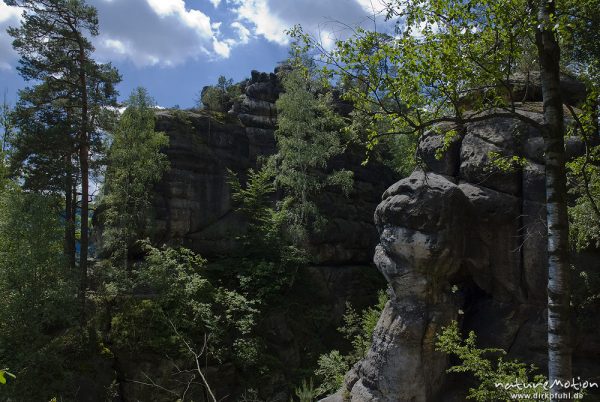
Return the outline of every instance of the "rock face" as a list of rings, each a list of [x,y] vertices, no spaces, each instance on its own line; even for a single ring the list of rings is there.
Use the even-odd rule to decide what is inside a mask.
[[[180,243],[209,258],[225,255],[236,246],[235,238],[243,231],[243,223],[232,208],[230,188],[227,182],[227,171],[231,170],[243,180],[249,168],[257,168],[257,160],[275,152],[276,107],[274,103],[282,90],[276,74],[259,73],[254,71],[251,79],[245,82],[245,93],[228,114],[219,118],[203,111],[161,111],[157,113],[156,129],[168,133],[171,145],[165,150],[172,166],[156,190],[156,241]],[[362,167],[363,154],[349,152],[330,162],[332,168],[345,168],[353,171],[355,179],[354,190],[348,199],[333,188],[325,193],[320,203],[322,212],[328,218],[328,226],[322,234],[313,240],[312,248],[315,264],[327,266],[344,266],[371,265],[374,245],[377,241],[377,233],[372,221],[372,214],[379,201],[379,196],[393,181],[394,175],[391,170],[376,162]]]
[[[211,262],[230,255],[239,245],[237,238],[245,231],[245,221],[235,210],[231,201],[231,190],[228,184],[228,170],[234,171],[243,182],[248,169],[258,167],[260,158],[273,154],[276,146],[274,134],[277,119],[275,102],[282,90],[276,74],[252,72],[252,78],[244,82],[244,94],[228,114],[217,114],[204,111],[177,111],[167,110],[157,112],[156,129],[167,133],[171,144],[165,151],[169,157],[170,169],[156,189],[154,243],[181,244],[200,254]],[[283,372],[314,363],[313,350],[306,350],[316,339],[331,350],[339,344],[336,328],[341,324],[347,300],[359,309],[373,302],[376,294],[385,284],[372,265],[373,251],[379,237],[371,216],[380,200],[380,195],[395,179],[392,170],[374,161],[363,167],[364,152],[347,152],[328,163],[331,169],[345,168],[354,171],[354,189],[348,198],[335,188],[326,191],[319,203],[320,212],[327,218],[327,225],[321,234],[312,239],[310,245],[313,264],[303,272],[303,277],[309,277],[309,287],[301,290],[312,299],[304,304],[306,309],[313,308],[315,301],[319,300],[318,313],[330,319],[319,328],[299,328],[297,317],[282,315],[267,316],[266,323],[270,352],[281,364]],[[221,395],[235,395],[239,390],[230,384],[216,391]],[[281,384],[291,379],[275,378],[271,381],[278,384],[280,391],[285,388]],[[290,397],[284,393],[278,400],[287,401]]]
[[[443,134],[432,132],[424,136],[418,151],[427,167],[390,186],[374,214],[380,238],[373,260],[386,279],[393,294],[376,327],[370,352],[346,376],[344,387],[339,394],[326,400],[376,401],[381,402],[413,401],[418,402],[452,400],[448,385],[445,372],[448,366],[446,356],[435,351],[435,333],[456,318],[465,330],[475,330],[481,346],[505,348],[510,355],[544,368],[546,359],[546,258],[544,165],[542,158],[543,140],[540,133],[516,119],[493,119],[459,128],[459,135],[440,160],[434,154],[443,142]],[[583,378],[596,378],[600,366],[598,348],[590,342],[581,341],[574,352],[575,372]],[[525,164],[501,171],[493,161],[494,155],[505,157],[518,156]],[[538,121],[542,115],[523,111]],[[463,400],[464,396],[454,396],[455,400]]]

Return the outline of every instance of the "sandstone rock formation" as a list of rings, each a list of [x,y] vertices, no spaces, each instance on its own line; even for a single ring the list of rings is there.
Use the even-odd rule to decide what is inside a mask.
[[[166,132],[170,140],[170,146],[165,150],[172,166],[158,187],[156,193],[156,242],[178,242],[209,258],[225,255],[236,246],[235,238],[242,232],[244,223],[233,210],[229,185],[227,183],[227,169],[231,170],[243,179],[248,168],[257,168],[259,159],[275,152],[274,132],[277,118],[275,102],[282,89],[276,73],[260,73],[253,70],[251,78],[243,83],[244,94],[225,117],[200,111],[158,111],[156,129]],[[349,266],[370,266],[374,247],[377,242],[377,233],[372,220],[372,214],[379,201],[379,195],[393,182],[394,174],[390,169],[376,162],[362,167],[363,154],[348,152],[329,163],[332,168],[344,168],[354,171],[354,190],[348,199],[334,188],[325,193],[320,203],[322,212],[328,218],[328,226],[321,235],[313,239],[312,248],[315,263],[320,266],[336,267]]]
[[[182,244],[199,253],[211,262],[232,255],[245,228],[244,218],[235,212],[227,179],[227,170],[235,172],[243,181],[249,168],[257,168],[261,159],[275,152],[276,107],[274,103],[282,90],[277,75],[253,72],[251,78],[243,83],[244,94],[227,114],[198,111],[165,110],[157,112],[156,129],[167,133],[171,144],[165,151],[169,157],[170,168],[156,189],[154,243]],[[310,287],[302,290],[312,298],[304,308],[313,308],[316,302],[320,302],[317,313],[329,318],[322,328],[299,329],[298,317],[277,313],[266,318],[264,324],[271,359],[277,359],[282,368],[278,378],[271,378],[272,384],[263,384],[274,389],[271,400],[289,400],[284,384],[292,379],[282,377],[303,365],[314,364],[316,350],[306,350],[314,344],[321,342],[331,349],[339,344],[336,329],[342,322],[346,302],[350,301],[359,309],[374,301],[377,290],[384,286],[383,280],[372,265],[373,253],[378,237],[372,217],[382,192],[395,180],[392,170],[374,161],[363,167],[364,153],[349,151],[329,162],[330,169],[344,168],[354,171],[354,187],[348,198],[335,188],[326,191],[319,203],[320,212],[327,218],[327,225],[321,234],[312,238],[310,246],[313,264],[302,271],[310,280]],[[218,394],[235,396],[240,390],[235,375],[219,371]],[[131,367],[129,371],[135,374],[135,368]]]
[[[443,134],[433,131],[424,136],[418,148],[425,167],[391,186],[384,194],[375,214],[375,221],[381,238],[373,260],[390,285],[392,296],[377,325],[370,352],[347,374],[343,390],[325,401],[379,402],[464,400],[451,392],[446,371],[448,364],[446,356],[435,351],[435,333],[456,318],[464,330],[475,330],[481,346],[505,348],[510,355],[544,368],[546,357],[546,272],[545,197],[542,137],[539,132],[516,119],[497,118],[457,128],[461,133],[440,160],[436,159],[436,150],[443,144]],[[592,342],[580,341],[574,353],[576,375],[596,379],[600,368],[598,348]],[[493,153],[506,157],[519,156],[526,163],[505,171],[491,161]],[[528,116],[540,120],[542,115],[524,111]]]

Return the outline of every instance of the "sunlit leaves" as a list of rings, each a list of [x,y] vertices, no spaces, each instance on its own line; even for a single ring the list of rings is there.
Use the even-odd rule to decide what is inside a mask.
[[[534,20],[524,0],[480,1],[441,0],[425,1],[399,0],[389,4],[388,19],[397,21],[394,35],[358,29],[352,38],[337,43],[337,47],[331,52],[322,51],[323,62],[332,65],[344,84],[345,96],[357,109],[370,116],[375,125],[370,131],[369,138],[374,141],[379,135],[421,133],[432,123],[449,118],[468,121],[467,110],[475,112],[500,108],[512,109],[512,103],[509,77],[523,66],[524,55],[532,38]],[[307,41],[306,35],[299,34],[296,38]],[[319,47],[317,43],[308,39],[314,46]]]

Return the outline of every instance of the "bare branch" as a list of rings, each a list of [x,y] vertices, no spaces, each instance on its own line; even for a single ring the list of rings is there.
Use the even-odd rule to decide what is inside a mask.
[[[195,359],[197,371],[201,378],[213,402],[218,402],[201,368],[200,363],[200,358],[204,352],[207,346],[208,338],[206,334],[204,336],[204,343],[200,353],[197,353],[190,345],[185,338],[181,335],[172,321],[168,318],[168,322],[169,322],[176,335],[180,338],[194,358]]]

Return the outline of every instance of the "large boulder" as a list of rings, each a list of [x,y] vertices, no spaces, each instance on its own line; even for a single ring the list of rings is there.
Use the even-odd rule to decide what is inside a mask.
[[[380,239],[373,259],[389,285],[392,296],[375,328],[370,351],[346,376],[343,389],[330,401],[379,402],[464,400],[467,385],[456,387],[446,373],[447,359],[434,349],[435,333],[456,318],[464,331],[474,330],[482,347],[503,348],[513,357],[535,364],[543,370],[547,363],[546,322],[547,243],[545,220],[545,175],[543,161],[543,137],[537,129],[516,118],[494,118],[458,127],[447,125],[438,127],[426,134],[419,145],[419,153],[426,171],[417,170],[409,177],[394,184],[385,192],[374,216]],[[574,354],[575,372],[583,378],[595,379],[600,366],[598,356],[600,351],[587,334],[579,334]],[[540,105],[533,104],[522,114],[541,122]],[[571,157],[582,152],[574,139],[565,146]],[[519,161],[502,167],[493,159],[502,158],[512,161],[514,156]]]
[[[542,98],[541,76],[539,71],[530,71],[525,73],[517,73],[512,76],[509,82],[512,91],[514,101],[530,102],[534,101],[541,102]],[[560,82],[561,92],[564,103],[575,106],[580,104],[586,99],[587,93],[585,84],[578,80],[566,74],[562,74]]]
[[[452,292],[451,283],[459,270],[464,253],[466,228],[470,221],[468,215],[468,201],[457,185],[440,175],[417,171],[409,177],[395,184],[385,192],[383,201],[378,207],[375,215],[380,234],[380,243],[376,249],[374,261],[390,285],[393,296],[386,306],[379,320],[373,339],[373,344],[365,359],[355,366],[346,379],[346,385],[352,396],[352,401],[423,401],[433,397],[440,386],[446,366],[446,357],[434,350],[435,334],[457,316],[459,307]]]

